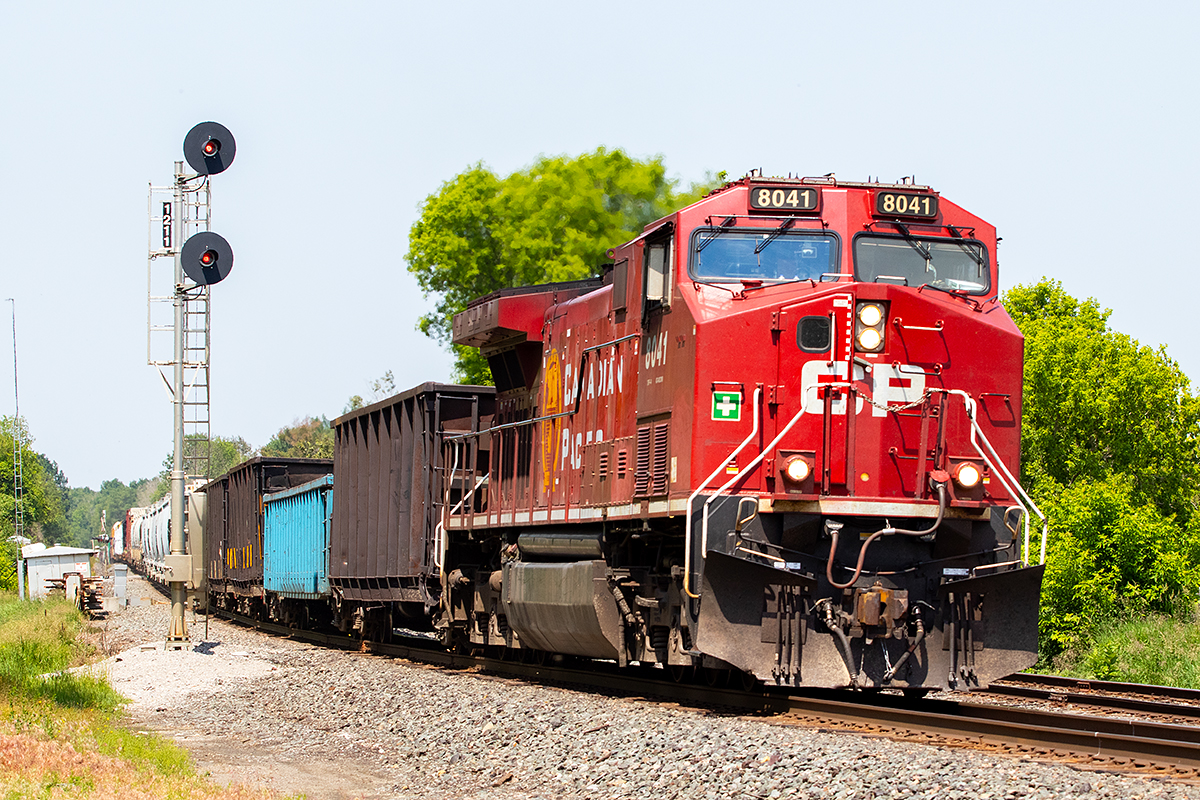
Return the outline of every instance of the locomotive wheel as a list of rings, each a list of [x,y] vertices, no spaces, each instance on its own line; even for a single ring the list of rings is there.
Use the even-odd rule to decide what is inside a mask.
[[[543,650],[533,650],[533,663],[539,666],[545,666],[551,659],[551,654]]]
[[[713,688],[717,688],[725,686],[728,682],[729,678],[729,670],[710,667],[703,667],[701,670],[703,680],[706,685]]]
[[[744,691],[750,692],[755,691],[760,688],[760,683],[757,677],[751,673],[739,670],[738,674],[740,686]]]
[[[685,665],[668,665],[667,668],[672,680],[676,683],[689,683],[694,676],[692,667]]]

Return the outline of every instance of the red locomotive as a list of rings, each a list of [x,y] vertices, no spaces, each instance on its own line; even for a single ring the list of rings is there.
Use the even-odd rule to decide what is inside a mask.
[[[1028,503],[1013,477],[1019,463],[1023,339],[999,301],[995,228],[922,185],[747,177],[651,225],[636,239],[614,249],[603,279],[505,290],[477,300],[454,320],[454,342],[482,348],[496,380],[494,415],[479,416],[443,438],[444,505],[435,545],[442,590],[435,622],[449,641],[662,665],[678,675],[698,667],[714,677],[741,672],[770,685],[969,689],[1033,664],[1037,647],[1037,607],[1043,567],[1031,564]]]

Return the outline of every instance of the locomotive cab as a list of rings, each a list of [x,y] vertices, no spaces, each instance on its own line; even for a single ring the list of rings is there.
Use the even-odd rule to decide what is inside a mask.
[[[444,622],[477,644],[659,664],[680,675],[690,668],[743,673],[769,684],[905,689],[974,688],[1034,663],[1041,567],[1031,563],[1029,520],[1038,513],[1018,485],[1023,338],[998,301],[995,229],[923,186],[745,178],[650,226],[638,238],[615,249],[603,280],[503,291],[481,299],[455,320],[455,342],[481,347],[498,379],[497,417],[492,428],[447,442],[446,464],[469,454],[465,439],[484,437],[491,456],[484,503],[445,505],[447,575],[458,564]]]

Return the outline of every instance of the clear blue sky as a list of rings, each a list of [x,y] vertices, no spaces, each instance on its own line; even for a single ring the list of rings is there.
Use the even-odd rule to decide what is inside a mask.
[[[450,358],[413,329],[417,316],[431,307],[404,269],[405,239],[422,200],[459,171],[480,160],[502,175],[529,165],[539,154],[578,154],[604,144],[642,158],[661,154],[670,173],[686,184],[710,171],[824,174],[850,179],[915,177],[999,227],[1003,285],[1052,276],[1070,292],[1113,309],[1112,325],[1150,345],[1164,344],[1191,377],[1200,378],[1192,227],[1198,219],[1197,5],[1181,3],[601,3],[63,3],[9,3],[0,32],[0,298],[16,297],[21,403],[39,450],[58,462],[74,487],[153,475],[171,446],[171,408],[157,371],[146,365],[147,186],[168,184],[185,132],[199,120],[220,120],[237,137],[237,162],[214,180],[214,225],[237,253],[232,276],[214,289],[213,433],[242,436],[257,447],[298,416],[339,414],[349,397],[390,368],[399,388],[449,376]],[[9,304],[3,302],[0,329],[0,413],[13,413]]]

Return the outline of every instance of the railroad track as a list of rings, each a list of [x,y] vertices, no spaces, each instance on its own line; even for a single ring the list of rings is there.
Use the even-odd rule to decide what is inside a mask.
[[[657,669],[619,671],[604,664],[589,663],[586,669],[571,666],[570,662],[535,664],[446,651],[432,641],[413,639],[383,643],[359,640],[344,635],[298,630],[223,611],[218,615],[243,625],[276,635],[300,639],[325,646],[411,660],[452,669],[485,672],[501,676],[686,706],[710,711],[772,717],[773,724],[812,726],[932,745],[972,749],[1002,755],[1072,764],[1083,769],[1144,774],[1190,783],[1200,783],[1200,725],[1127,719],[963,701],[932,699],[913,700],[886,693],[856,693],[832,690],[788,691],[759,687],[749,690],[674,682]],[[993,692],[1036,699],[1046,692],[1065,692],[1067,685],[1049,686],[1046,678],[1070,683],[1073,691],[1096,699],[1075,681],[1047,676],[1010,676]],[[1181,702],[1193,699],[1189,690],[1179,690]]]
[[[1104,713],[1134,713],[1159,717],[1182,724],[1197,724],[1200,720],[1200,691],[1176,687],[1169,687],[1034,674],[1015,674],[991,685],[988,689],[988,694],[1043,701],[1055,706],[1085,707]]]

